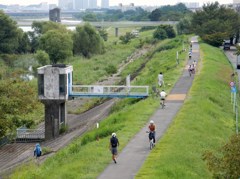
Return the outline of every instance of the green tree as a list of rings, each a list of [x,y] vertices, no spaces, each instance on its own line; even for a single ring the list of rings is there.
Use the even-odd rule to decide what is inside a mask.
[[[39,46],[39,39],[40,39],[42,35],[51,30],[56,30],[63,33],[70,33],[70,31],[63,25],[55,22],[49,21],[42,21],[44,22],[37,21],[33,21],[32,26],[33,31],[32,32],[28,32],[28,35],[30,40],[31,52],[34,53],[38,50]]]
[[[35,33],[39,35],[43,35],[45,33],[50,30],[57,30],[62,32],[66,32],[67,33],[68,31],[65,25],[60,24],[52,21],[33,21],[32,26],[32,28],[34,32]]]
[[[40,49],[45,51],[49,56],[52,63],[55,64],[59,62],[64,62],[66,58],[72,56],[73,42],[70,34],[66,33],[63,33],[57,30],[49,30],[51,31],[47,31],[44,35],[41,36],[40,41]]]
[[[238,135],[233,135],[227,143],[219,149],[213,153],[213,152],[208,151],[204,153],[203,158],[207,163],[209,170],[213,172],[213,178],[239,178],[240,174],[240,136]]]
[[[76,31],[73,36],[73,44],[74,54],[81,54],[86,57],[90,57],[93,54],[100,54],[104,52],[104,46],[102,38],[100,36],[94,28],[89,24],[85,24],[84,26],[78,26],[76,27]]]
[[[102,37],[104,41],[107,41],[108,39],[108,34],[106,30],[107,29],[101,28],[98,30],[100,36]]]
[[[160,26],[156,27],[158,28],[153,32],[153,37],[156,39],[162,40],[167,38],[168,37],[166,31]]]
[[[17,50],[19,53],[26,53],[31,51],[30,42],[30,40],[28,36],[28,33],[24,32],[20,34],[22,35],[18,37],[20,38],[19,41],[19,46]]]
[[[191,20],[192,19],[188,16],[185,17],[181,19],[180,20],[177,25],[176,28],[177,26],[177,31],[179,35],[184,34],[188,34],[192,33]]]
[[[17,27],[17,23],[14,21],[7,15],[2,11],[0,9],[0,53],[15,53],[19,46],[19,37],[21,34],[21,30]]]
[[[119,37],[119,39],[123,42],[121,43],[126,44],[130,42],[131,40],[131,39],[135,38],[135,36],[129,32],[126,32],[126,34],[122,36]]]
[[[183,3],[179,3],[179,4],[172,6],[169,5],[160,7],[160,8],[153,10],[149,16],[150,20],[153,21],[160,21],[158,20],[165,21],[179,21],[179,20],[187,15],[191,15],[192,13]]]
[[[202,10],[194,13],[191,22],[193,31],[201,37],[204,41],[209,43],[212,45],[219,45],[218,40],[220,38],[221,38],[223,42],[224,39],[234,39],[232,38],[239,34],[240,22],[239,14],[232,9],[231,9],[219,4],[218,2],[214,2],[216,3],[212,3],[204,5]],[[214,37],[217,37],[216,42],[214,41]]]
[[[29,127],[34,124],[33,119],[34,119],[32,115],[37,108],[41,105],[36,99],[37,90],[30,83],[26,82],[23,81],[15,77],[14,81],[10,79],[6,80],[1,80],[0,83],[0,134],[0,138],[3,136],[7,133],[15,129],[15,128],[25,124]]]
[[[83,16],[82,18],[85,22],[86,21],[92,22],[97,21],[97,15],[95,13],[91,13],[89,12]]]
[[[174,26],[168,25],[160,25],[159,28],[161,28],[165,30],[168,38],[172,38],[176,37],[176,33],[173,27]]]
[[[162,13],[160,9],[160,8],[153,10],[151,14],[149,15],[149,19],[152,21],[159,21],[161,17]]]
[[[40,65],[42,66],[49,65],[50,64],[50,60],[49,56],[46,52],[42,50],[38,50],[34,56],[37,60]]]

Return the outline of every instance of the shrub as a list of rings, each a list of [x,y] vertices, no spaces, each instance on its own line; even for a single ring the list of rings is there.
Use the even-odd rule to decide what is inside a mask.
[[[105,71],[109,74],[113,74],[117,72],[117,68],[113,65],[108,65],[105,69]]]
[[[61,134],[66,133],[64,132],[68,131],[68,125],[61,125],[59,132]]]

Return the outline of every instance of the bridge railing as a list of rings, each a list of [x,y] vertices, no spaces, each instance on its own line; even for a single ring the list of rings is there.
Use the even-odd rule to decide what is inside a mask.
[[[133,96],[143,97],[147,97],[149,93],[149,87],[147,86],[107,86],[81,85],[72,85],[70,96],[100,96],[105,97],[103,96],[116,97],[129,97]]]

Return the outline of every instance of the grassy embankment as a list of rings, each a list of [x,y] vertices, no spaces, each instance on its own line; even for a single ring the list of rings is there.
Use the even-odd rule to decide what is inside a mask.
[[[40,166],[36,166],[33,161],[26,165],[19,167],[10,178],[83,178],[96,178],[101,173],[111,160],[111,155],[108,149],[108,144],[109,138],[112,132],[117,132],[119,139],[121,142],[120,151],[139,130],[144,127],[151,116],[159,105],[159,99],[150,97],[142,101],[132,100],[122,100],[125,102],[121,102],[114,108],[114,112],[110,116],[100,123],[100,129],[93,129],[81,137],[65,148],[61,150],[55,155],[47,160]],[[147,85],[151,86],[156,84],[157,74],[161,71],[165,74],[166,78],[165,81],[170,84],[174,84],[181,73],[185,65],[185,59],[186,53],[180,54],[180,65],[176,67],[176,50],[180,51],[182,47],[182,39],[180,38],[171,40],[167,40],[165,45],[172,49],[162,51],[164,45],[157,46],[155,52],[150,53],[141,59],[133,62],[126,71],[125,73],[129,72],[130,68],[136,68],[136,63],[142,60],[149,58],[151,59],[140,74],[136,81],[132,82],[135,84]],[[169,85],[166,90],[168,90],[173,86]],[[100,140],[96,141],[97,136],[99,136]]]
[[[213,150],[219,147],[228,140],[229,136],[235,132],[235,122],[232,105],[231,105],[229,84],[230,80],[230,75],[233,71],[231,66],[223,53],[220,49],[209,46],[205,44],[200,44],[202,59],[198,67],[202,69],[199,75],[196,76],[195,80],[187,99],[183,107],[178,114],[171,126],[152,152],[142,167],[136,178],[207,178],[211,178],[211,173],[209,172],[205,163],[202,159],[202,154],[207,150]]]
[[[80,56],[73,57],[72,59],[69,59],[71,65],[73,65],[73,76],[74,84],[88,85],[96,83],[97,81],[101,81],[110,76],[111,74],[116,73],[118,68],[121,63],[126,62],[127,57],[128,57],[136,50],[140,43],[140,41],[145,43],[143,45],[149,45],[147,41],[151,41],[153,30],[149,31],[141,32],[139,38],[132,39],[128,44],[122,44],[118,37],[115,37],[114,32],[114,28],[110,28],[106,30],[108,30],[109,36],[109,40],[105,44],[106,49],[106,53],[99,55],[95,55],[89,59],[84,58]],[[99,102],[98,98],[94,99],[87,99],[84,105],[79,108],[75,110],[70,110],[67,112],[77,114],[87,110],[92,106],[94,106],[94,104]],[[123,35],[127,32],[131,32],[132,29],[124,28],[119,30],[119,36]],[[114,85],[116,84],[111,84]]]

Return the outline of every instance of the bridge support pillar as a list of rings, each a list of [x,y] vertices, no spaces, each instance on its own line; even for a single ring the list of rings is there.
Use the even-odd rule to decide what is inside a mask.
[[[61,127],[64,127],[66,124],[67,126],[66,106],[66,102],[57,100],[57,101],[50,100],[44,102],[45,110],[45,140],[48,140],[59,136]]]

